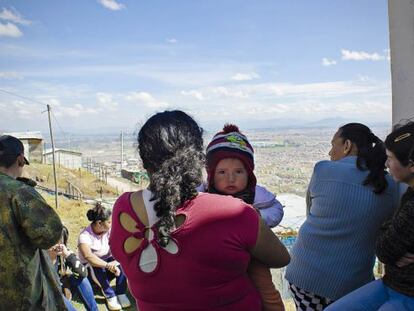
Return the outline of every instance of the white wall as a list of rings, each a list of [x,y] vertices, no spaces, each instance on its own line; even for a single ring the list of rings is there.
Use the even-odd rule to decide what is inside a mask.
[[[398,123],[400,120],[414,117],[414,0],[388,0],[389,14],[390,41],[391,59],[392,87],[392,120],[393,124]]]

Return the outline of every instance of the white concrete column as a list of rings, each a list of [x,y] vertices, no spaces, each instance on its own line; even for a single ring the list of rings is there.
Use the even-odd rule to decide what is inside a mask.
[[[414,117],[414,0],[388,0],[389,16],[390,41],[391,63],[392,85],[392,120],[393,124],[397,124],[400,120]]]

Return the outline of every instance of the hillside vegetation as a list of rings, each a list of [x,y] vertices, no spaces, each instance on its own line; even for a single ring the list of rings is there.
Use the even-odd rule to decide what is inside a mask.
[[[100,199],[102,190],[102,199],[109,198],[115,199],[118,195],[117,190],[101,181],[100,181],[92,174],[83,169],[73,170],[61,167],[57,167],[58,187],[59,192],[65,193],[68,185],[68,181],[77,187],[82,192],[84,197],[94,199]],[[77,238],[80,231],[89,224],[85,213],[94,205],[88,204],[81,200],[73,200],[61,195],[58,198],[58,207],[57,212],[65,225],[69,230],[69,247],[75,250]],[[53,170],[52,165],[32,163],[24,168],[24,176],[35,180],[39,186],[54,190]],[[55,203],[54,194],[39,188],[37,189],[51,206],[55,208]]]
[[[100,197],[100,192],[102,188],[102,197],[114,197],[118,195],[117,190],[101,181],[94,175],[83,169],[69,169],[62,167],[56,167],[57,173],[57,183],[59,192],[65,192],[68,187],[68,182],[72,183],[75,186],[80,189],[85,197]],[[53,169],[51,164],[40,164],[34,163],[25,167],[24,175],[36,181],[39,185],[53,190],[54,188]]]

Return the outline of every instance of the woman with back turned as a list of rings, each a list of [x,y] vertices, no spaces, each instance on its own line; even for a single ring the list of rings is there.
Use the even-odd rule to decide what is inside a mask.
[[[251,206],[235,198],[206,193],[198,193],[196,189],[202,181],[202,172],[204,165],[202,130],[194,120],[182,111],[167,111],[153,115],[142,127],[138,136],[138,147],[143,164],[149,175],[150,181],[149,188],[142,191],[123,194],[114,205],[112,233],[109,239],[113,256],[120,262],[128,279],[130,289],[141,311],[164,310],[205,310],[250,311],[261,310],[260,297],[247,275],[248,262],[253,257],[272,267],[281,267],[289,263],[289,255],[284,247]]]
[[[349,123],[339,128],[331,140],[332,146],[329,154],[332,161],[321,161],[316,164],[308,189],[307,204],[307,217],[299,231],[297,240],[291,251],[292,261],[285,272],[298,310],[322,310],[333,301],[338,299],[357,288],[374,280],[373,269],[375,261],[375,241],[382,223],[391,217],[399,198],[398,187],[385,170],[386,157],[384,144],[367,126],[357,123]]]
[[[339,300],[327,309],[331,311],[347,310],[362,311],[414,311],[414,305],[414,123],[412,122],[395,129],[392,133],[388,135],[385,141],[387,156],[387,166],[392,176],[396,181],[406,184],[408,188],[401,200],[400,206],[390,221],[386,222],[381,228],[376,244],[376,253],[379,260],[385,264],[385,273],[383,277],[360,288]]]

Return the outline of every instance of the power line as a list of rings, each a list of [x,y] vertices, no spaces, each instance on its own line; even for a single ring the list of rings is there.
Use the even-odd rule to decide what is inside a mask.
[[[63,129],[57,119],[53,111],[51,109],[51,113],[55,121],[63,135],[65,140],[68,140],[68,138],[66,134],[67,134]]]
[[[0,92],[14,96],[40,105],[42,106],[46,106],[48,105],[37,100],[20,95],[13,92],[8,91],[1,89],[0,88]],[[55,121],[63,135],[66,141],[68,139],[66,133],[62,128],[55,115],[51,109],[51,111],[52,115]]]
[[[36,103],[43,106],[46,106],[46,104],[36,100],[23,96],[20,95],[12,92],[1,89],[0,88],[0,92],[2,92],[19,98],[30,101],[34,103]]]

